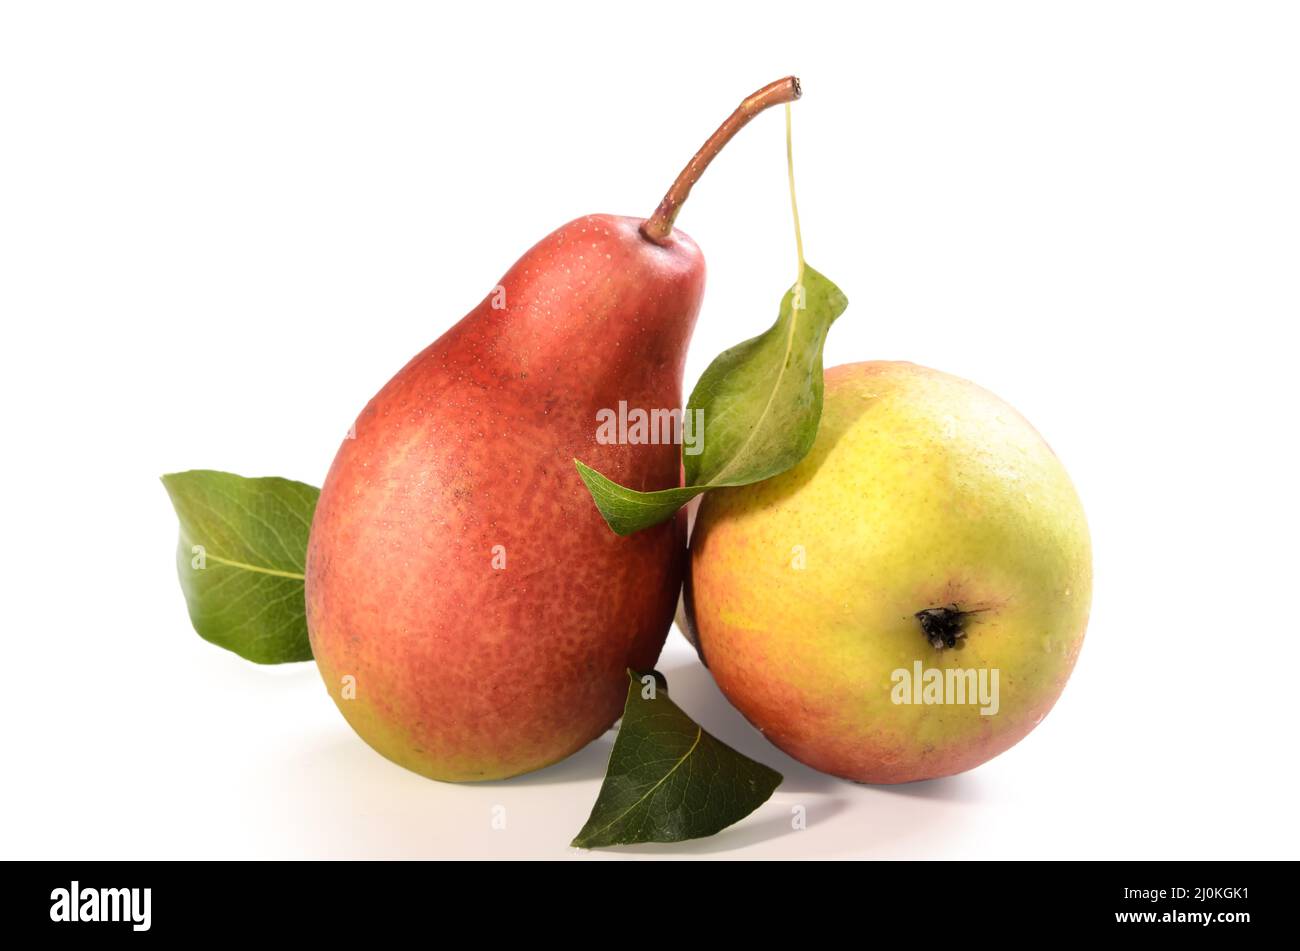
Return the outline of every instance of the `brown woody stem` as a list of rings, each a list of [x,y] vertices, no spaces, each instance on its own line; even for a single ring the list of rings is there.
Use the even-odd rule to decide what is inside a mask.
[[[792,102],[801,96],[800,81],[792,75],[769,84],[746,98],[695,154],[675,180],[652,216],[643,223],[640,230],[643,236],[656,243],[663,244],[671,232],[676,217],[694,185],[711,162],[740,129],[759,113],[772,106]]]

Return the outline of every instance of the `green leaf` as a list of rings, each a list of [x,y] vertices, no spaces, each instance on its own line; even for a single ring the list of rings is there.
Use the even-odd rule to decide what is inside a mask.
[[[308,534],[320,490],[305,484],[276,477],[246,478],[219,471],[195,470],[161,477],[181,524],[177,557],[178,573],[194,628],[201,637],[254,662],[267,664],[310,660],[312,656],[305,622],[304,573]]]
[[[653,671],[654,684],[643,684],[642,676],[629,669],[630,682],[623,716],[600,793],[588,820],[571,845],[586,848],[646,842],[675,842],[713,835],[750,814],[771,796],[784,778],[779,773],[735,751],[707,733],[669,699],[664,677]]]
[[[823,350],[829,328],[847,307],[847,299],[835,284],[808,266],[802,276],[803,306],[795,306],[800,284],[796,284],[784,295],[777,322],[765,333],[728,350],[717,357],[700,378],[688,402],[688,409],[703,408],[706,429],[701,454],[684,456],[688,485],[731,486],[760,481],[794,466],[810,450],[817,433],[823,397]]]
[[[574,461],[580,475],[606,521],[617,534],[626,535],[668,519],[683,505],[704,489],[692,487],[669,489],[651,492],[640,492],[625,488],[576,459]]]
[[[801,460],[813,446],[819,425],[823,398],[823,349],[830,326],[847,308],[847,299],[834,283],[810,267],[804,267],[801,279],[783,296],[778,319],[769,330],[722,353],[708,367],[691,394],[686,413],[703,412],[702,445],[699,454],[683,454],[687,486],[645,493],[621,486],[575,459],[578,471],[605,520],[618,535],[626,535],[669,519],[684,502],[709,489],[755,483],[787,470]]]

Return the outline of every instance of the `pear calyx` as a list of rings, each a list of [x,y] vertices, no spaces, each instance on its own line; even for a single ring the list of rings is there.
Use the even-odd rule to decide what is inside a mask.
[[[961,610],[956,604],[947,606],[928,608],[919,611],[914,615],[920,626],[923,635],[933,648],[939,650],[957,647],[960,641],[965,638],[967,621],[973,612]]]

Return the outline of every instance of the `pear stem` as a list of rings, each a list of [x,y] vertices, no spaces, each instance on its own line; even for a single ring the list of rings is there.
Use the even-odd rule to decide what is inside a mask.
[[[790,103],[801,97],[801,87],[797,77],[789,76],[765,86],[746,98],[694,155],[672,184],[652,216],[643,223],[640,230],[645,239],[664,245],[671,232],[676,218],[691,189],[711,162],[740,129],[759,113],[774,105]]]

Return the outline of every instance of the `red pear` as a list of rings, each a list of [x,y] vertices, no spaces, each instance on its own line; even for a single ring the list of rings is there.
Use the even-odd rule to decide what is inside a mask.
[[[608,529],[573,466],[575,456],[625,486],[648,491],[680,485],[679,447],[669,444],[610,444],[597,440],[598,410],[680,408],[684,357],[703,296],[705,268],[698,246],[672,226],[682,202],[710,160],[755,113],[798,97],[798,81],[787,77],[747,98],[684,169],[650,220],[593,214],[566,224],[530,249],[468,315],[406,365],[367,405],[344,440],[323,486],[312,525],[306,572],[307,617],[313,652],[329,692],[352,727],[381,754],[427,777],[456,781],[501,779],[555,763],[597,737],[619,717],[626,691],[626,668],[652,668],[673,618],[686,553],[680,519],[622,538]]]

